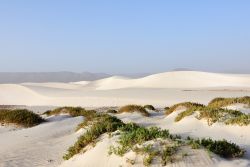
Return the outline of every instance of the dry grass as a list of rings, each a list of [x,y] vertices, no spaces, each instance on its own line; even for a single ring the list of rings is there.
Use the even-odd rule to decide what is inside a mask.
[[[137,112],[143,115],[143,116],[147,116],[147,117],[151,115],[146,111],[146,110],[145,108],[139,105],[128,105],[121,107],[118,111],[118,113],[123,113],[125,112],[130,113]]]
[[[179,103],[174,105],[170,107],[166,107],[165,110],[166,110],[165,114],[168,115],[170,114],[180,107],[185,107],[186,109],[186,110],[193,107],[203,107],[204,105],[202,104],[190,102],[182,102],[184,103]]]
[[[245,96],[245,97],[228,98],[220,98],[222,97],[216,98],[214,99],[209,102],[208,106],[218,108],[224,107],[234,104],[241,103],[239,104],[244,104],[248,105],[249,108],[250,106],[250,98],[249,96]]]

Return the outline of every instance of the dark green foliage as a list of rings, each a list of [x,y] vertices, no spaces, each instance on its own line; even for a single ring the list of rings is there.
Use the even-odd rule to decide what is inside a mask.
[[[155,110],[154,106],[150,105],[145,105],[144,108],[146,109],[155,111],[156,109]]]
[[[196,139],[196,140],[189,138],[188,144],[194,149],[197,149],[201,147],[202,146],[209,150],[210,151],[218,155],[219,155],[224,158],[238,158],[243,156],[245,152],[245,150],[241,148],[237,145],[233,143],[229,142],[225,140],[213,140],[210,138]]]
[[[216,98],[214,99],[209,102],[208,106],[213,107],[219,108],[228,106],[234,104],[240,103],[243,104],[247,104],[250,108],[250,97],[248,96],[244,96],[246,97],[229,98],[220,98],[222,97]]]
[[[246,152],[237,145],[233,143],[227,142],[229,141],[223,140],[213,141],[213,140],[209,138],[210,139],[202,139],[200,140],[200,144],[206,148],[210,151],[221,156],[225,158],[235,158],[242,157],[244,154]]]
[[[25,109],[17,109],[13,110],[3,109],[1,110],[0,111],[0,122],[3,123],[12,123],[20,126],[27,127],[31,127],[39,124],[43,122],[45,122],[46,121],[39,116],[39,115]]]
[[[147,117],[151,115],[147,112],[145,108],[139,105],[127,105],[122,107],[121,107],[118,112],[118,113],[129,112],[127,113],[137,112],[141,113],[143,116],[147,116]]]

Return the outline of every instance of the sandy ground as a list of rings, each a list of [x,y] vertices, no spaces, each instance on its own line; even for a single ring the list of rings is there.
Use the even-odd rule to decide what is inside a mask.
[[[74,131],[76,126],[83,120],[81,117],[72,118],[68,116],[58,116],[47,118],[48,122],[42,124],[31,128],[19,130],[12,131],[8,131],[4,130],[0,131],[0,143],[1,147],[0,152],[0,167],[20,167],[51,166],[57,166],[63,161],[62,157],[65,152],[69,146],[73,144],[79,135],[79,134]],[[2,126],[0,129],[5,129]]]
[[[26,108],[40,114],[47,110],[55,108],[57,106],[79,106],[88,107],[119,106],[127,104],[151,104],[157,107],[163,107],[172,105],[179,102],[190,101],[206,104],[212,99],[216,97],[233,97],[250,96],[250,75],[219,74],[198,72],[169,72],[153,75],[138,79],[132,79],[121,77],[113,77],[96,81],[87,82],[83,81],[75,83],[34,83],[12,84],[0,84],[0,105],[26,105]],[[47,118],[49,122],[27,129],[16,129],[12,127],[0,127],[0,166],[12,167],[13,166],[56,166],[60,165],[65,166],[99,166],[104,167],[124,165],[126,159],[115,156],[109,157],[107,155],[107,147],[116,140],[103,136],[101,141],[95,147],[84,154],[77,155],[68,161],[63,161],[62,156],[70,145],[72,145],[80,134],[74,132],[75,127],[82,121],[82,118],[72,118],[65,116],[57,116],[59,117]],[[194,156],[172,166],[195,166],[246,167],[250,165],[250,126],[241,127],[237,126],[226,126],[222,124],[215,124],[208,126],[206,122],[198,120],[192,116],[187,117],[178,123],[174,122],[174,118],[178,112],[175,112],[166,117],[162,112],[158,113],[154,113],[151,117],[147,118],[137,114],[122,114],[116,115],[125,122],[135,122],[144,126],[157,126],[165,129],[169,129],[172,134],[179,134],[184,137],[188,136],[197,137],[210,137],[214,139],[226,139],[236,143],[245,148],[248,152],[244,158],[232,161],[227,161],[219,158],[211,159],[203,150],[193,153]],[[239,109],[248,114],[250,110],[240,105],[228,106],[233,109]]]
[[[170,72],[152,75],[147,77],[136,79],[132,79],[120,77],[113,77],[90,82],[62,83],[34,83],[12,84],[0,84],[0,104],[7,105],[54,106],[81,106],[90,107],[113,106],[119,106],[132,103],[143,104],[151,104],[162,107],[176,103],[186,101],[193,101],[202,103],[206,103],[213,98],[218,96],[227,97],[243,96],[250,95],[250,76],[248,75],[219,74],[199,72]]]

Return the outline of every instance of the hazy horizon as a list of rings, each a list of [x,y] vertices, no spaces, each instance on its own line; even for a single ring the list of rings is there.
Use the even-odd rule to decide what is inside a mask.
[[[186,68],[199,71],[236,73],[250,73],[250,49],[249,45],[250,41],[250,1],[243,0],[239,1],[226,0],[218,1],[213,0],[204,2],[196,1],[116,1],[50,1],[46,0],[42,1],[0,1],[0,47],[0,72],[44,72],[63,71],[82,72],[87,71],[95,73],[122,74],[147,73],[156,73],[168,71],[178,68]]]

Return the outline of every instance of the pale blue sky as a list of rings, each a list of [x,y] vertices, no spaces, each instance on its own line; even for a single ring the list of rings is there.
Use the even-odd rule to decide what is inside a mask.
[[[188,68],[206,71],[217,71],[250,72],[250,0],[209,0],[205,1],[179,0],[170,1],[164,0],[126,0],[122,1],[116,0],[111,1],[84,0],[80,1],[74,0],[0,0],[0,71],[69,71],[80,72],[84,71],[114,73],[139,73],[148,72],[152,73],[166,71],[176,68]]]

